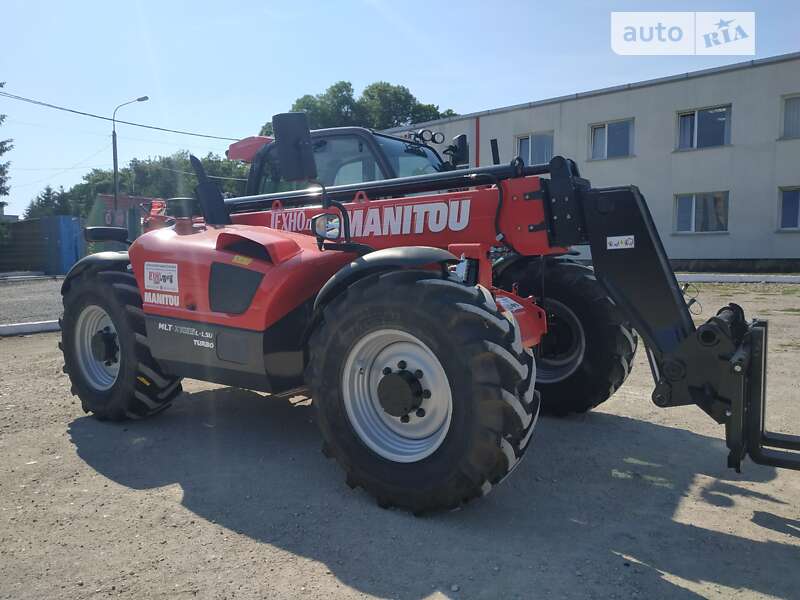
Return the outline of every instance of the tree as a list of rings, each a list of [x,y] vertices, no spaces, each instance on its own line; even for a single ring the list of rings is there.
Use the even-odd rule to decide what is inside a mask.
[[[393,127],[404,126],[457,115],[451,108],[440,112],[438,105],[420,103],[407,87],[386,82],[375,82],[366,87],[359,98],[355,98],[352,83],[345,81],[340,81],[333,84],[322,94],[301,96],[292,105],[291,110],[307,112],[311,129],[359,125],[381,130]],[[260,135],[273,135],[272,122],[267,122],[261,129]]]
[[[439,109],[438,105],[420,103],[407,87],[386,82],[375,82],[365,88],[359,100],[360,109],[370,127],[377,129],[385,129],[430,121],[440,118],[442,114]],[[448,115],[454,114],[451,109],[447,109]]]
[[[9,180],[8,169],[11,162],[0,162],[0,197],[9,195]],[[2,156],[13,148],[13,140],[9,139],[4,140],[0,140],[0,158]],[[0,113],[0,126],[5,121],[6,115]],[[0,82],[0,88],[4,87],[5,82]]]
[[[297,112],[301,111],[307,113],[310,127],[314,129],[355,125],[359,119],[358,111],[359,107],[354,95],[352,84],[345,81],[340,81],[329,87],[323,94],[313,95],[305,95],[297,99],[292,105],[291,110]]]
[[[269,121],[264,124],[259,132],[259,136],[267,136],[274,137],[274,132],[273,127],[271,121]]]
[[[54,215],[72,215],[73,213],[71,199],[68,193],[64,190],[63,186],[59,186],[56,196],[54,207]]]
[[[157,198],[191,197],[197,182],[191,167],[188,152],[182,151],[169,156],[143,159],[134,159],[119,171],[120,193]],[[93,169],[83,176],[83,181],[66,190],[62,187],[55,191],[49,185],[31,202],[25,213],[25,218],[36,218],[53,215],[70,215],[87,217],[96,203],[98,194],[113,194],[113,175],[111,170]],[[212,153],[200,159],[205,169],[225,194],[240,195],[244,190],[244,184],[247,174],[247,166],[235,161],[230,161]]]
[[[56,214],[56,209],[58,201],[58,192],[54,191],[50,185],[47,185],[44,190],[31,201],[24,214],[24,219],[32,219],[39,218]]]

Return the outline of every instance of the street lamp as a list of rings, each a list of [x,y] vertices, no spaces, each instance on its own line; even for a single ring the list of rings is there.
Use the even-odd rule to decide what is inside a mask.
[[[137,102],[143,102],[149,100],[149,96],[142,96],[130,101],[122,103],[115,108],[112,114],[112,136],[113,158],[113,193],[114,202],[113,204],[114,212],[116,215],[118,196],[118,170],[117,147],[117,141],[115,127],[115,118],[117,110],[122,107]]]

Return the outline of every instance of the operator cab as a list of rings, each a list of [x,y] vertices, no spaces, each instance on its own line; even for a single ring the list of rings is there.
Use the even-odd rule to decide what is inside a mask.
[[[312,146],[319,182],[328,187],[435,173],[452,169],[450,163],[444,161],[435,149],[418,141],[377,133],[362,127],[343,127],[311,131]],[[307,182],[289,182],[280,178],[278,161],[270,138],[263,138],[264,142],[260,149],[254,154],[246,188],[246,196],[276,193],[307,188]]]

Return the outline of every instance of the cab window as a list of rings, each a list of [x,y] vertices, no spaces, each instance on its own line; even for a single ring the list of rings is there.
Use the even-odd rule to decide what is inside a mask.
[[[325,137],[311,139],[317,168],[318,180],[326,186],[342,185],[373,181],[386,178],[368,144],[357,135],[333,135]],[[259,185],[259,193],[264,194],[305,189],[309,183],[301,182],[274,181],[266,168]]]
[[[392,137],[376,134],[375,138],[385,154],[387,160],[394,170],[397,177],[404,177],[430,174],[442,171],[443,167],[440,157],[430,148],[421,144]]]
[[[319,181],[326,185],[342,185],[372,181],[385,178],[381,171],[374,155],[367,143],[360,136],[350,135],[336,135],[312,140]]]

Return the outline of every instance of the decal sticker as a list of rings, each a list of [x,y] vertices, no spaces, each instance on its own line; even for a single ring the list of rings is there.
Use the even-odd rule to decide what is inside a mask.
[[[194,346],[211,349],[215,348],[214,339],[214,334],[210,331],[187,326],[180,325],[159,321],[157,325],[158,330],[178,335],[191,336]]]
[[[177,293],[179,291],[178,282],[178,266],[174,263],[145,262],[145,290],[154,290],[164,292],[173,292]]]
[[[523,306],[511,298],[502,295],[498,295],[495,299],[496,303],[503,307],[505,310],[513,312],[515,311],[524,310]]]
[[[445,230],[454,231],[462,231],[469,225],[470,209],[470,198],[442,202],[423,202],[405,205],[359,208],[348,211],[352,236],[357,238],[430,233],[437,233]],[[302,210],[279,210],[270,212],[270,228],[299,232],[310,230],[311,222]]]
[[[240,255],[235,255],[232,259],[232,263],[239,265],[246,266],[250,265],[253,261],[252,258]]]
[[[373,207],[349,211],[352,237],[376,237],[394,235],[421,234],[428,232],[437,233],[445,230],[460,231],[469,226],[470,198],[445,202],[417,203],[416,204],[391,206],[381,208]]]
[[[145,291],[143,298],[144,303],[166,306],[178,307],[180,306],[179,297],[178,295],[164,293],[150,292]]]
[[[628,249],[633,249],[635,246],[635,242],[634,235],[625,235],[623,236],[611,236],[607,237],[607,250]]]
[[[306,230],[310,231],[311,227],[311,219],[307,218],[303,210],[286,210],[281,208],[270,211],[270,227],[289,231],[300,232]]]

